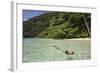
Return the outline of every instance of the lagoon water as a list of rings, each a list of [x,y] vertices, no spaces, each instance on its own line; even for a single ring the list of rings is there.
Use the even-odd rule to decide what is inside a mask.
[[[24,38],[23,41],[23,50],[22,55],[23,53],[23,58],[22,60],[24,63],[29,62],[39,62],[54,61],[60,61],[75,60],[86,60],[91,59],[91,41],[90,39],[86,40],[80,39],[78,40],[74,39],[76,40],[72,39],[48,39],[32,38]],[[68,55],[63,52],[61,52],[66,50],[68,49],[74,49],[75,51],[74,55]],[[58,47],[60,50],[56,49],[54,46]]]

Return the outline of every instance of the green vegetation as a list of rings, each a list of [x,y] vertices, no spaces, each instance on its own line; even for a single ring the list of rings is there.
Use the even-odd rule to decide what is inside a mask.
[[[72,38],[84,38],[91,37],[91,14],[89,13],[79,13],[63,12],[48,12],[50,13],[46,13],[39,16],[34,17],[26,21],[23,21],[23,37],[31,37],[46,38],[52,38],[57,39]]]

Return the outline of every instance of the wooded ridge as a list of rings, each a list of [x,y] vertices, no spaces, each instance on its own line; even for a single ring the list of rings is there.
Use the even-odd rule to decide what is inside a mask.
[[[26,21],[23,21],[23,37],[27,37],[46,38],[62,39],[67,38],[84,38],[91,37],[91,14],[89,13],[80,13],[64,12],[50,12],[42,14],[38,16],[36,16],[31,18]]]

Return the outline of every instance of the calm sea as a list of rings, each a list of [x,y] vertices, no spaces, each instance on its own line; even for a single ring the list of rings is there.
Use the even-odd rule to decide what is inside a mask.
[[[62,40],[58,39],[47,39],[31,38],[24,38],[23,41],[23,53],[22,51],[23,57],[23,62],[39,62],[54,61],[60,61],[75,60],[84,60],[91,59],[91,40],[87,39],[89,40],[85,40],[81,39],[83,40],[79,40],[63,39],[64,40],[60,39]],[[66,50],[68,49],[74,49],[75,51],[74,55],[67,55],[63,52],[61,52]],[[56,49],[54,46],[58,47],[60,50]]]

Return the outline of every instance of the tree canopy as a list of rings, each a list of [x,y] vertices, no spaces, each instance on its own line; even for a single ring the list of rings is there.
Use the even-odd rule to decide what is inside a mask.
[[[24,21],[23,22],[23,37],[31,37],[46,38],[62,39],[67,38],[82,38],[91,37],[91,14],[89,13],[80,13],[64,12],[48,12],[50,13],[46,13],[29,19],[30,20]]]

